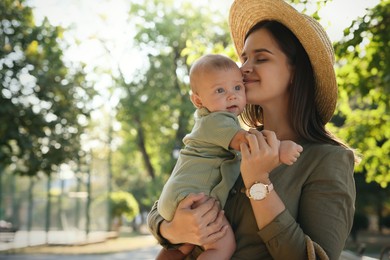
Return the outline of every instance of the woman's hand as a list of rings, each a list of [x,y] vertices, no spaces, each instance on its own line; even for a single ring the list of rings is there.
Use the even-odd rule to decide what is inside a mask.
[[[164,220],[160,226],[160,231],[161,235],[173,244],[184,243],[188,243],[198,245],[202,245],[212,243],[218,240],[225,235],[228,227],[222,225],[223,213],[216,199],[207,196],[203,193],[197,194],[190,194],[179,203],[172,221],[168,222]]]
[[[241,167],[241,173],[246,187],[251,186],[254,182],[258,181],[266,183],[268,182],[269,172],[279,165],[279,141],[276,137],[275,133],[271,131],[265,130],[261,132],[254,129],[250,129],[247,136],[248,144],[242,143],[240,147],[242,156]]]

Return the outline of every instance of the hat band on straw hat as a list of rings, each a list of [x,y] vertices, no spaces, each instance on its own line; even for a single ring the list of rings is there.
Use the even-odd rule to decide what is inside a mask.
[[[336,77],[334,69],[334,52],[332,44],[324,29],[314,18],[300,13],[286,2],[282,0],[235,0],[231,7],[229,17],[229,25],[231,34],[237,54],[241,55],[244,45],[245,37],[248,31],[255,25],[260,22],[267,20],[277,21],[291,30],[301,43],[308,55],[314,72],[315,82],[315,102],[323,123],[327,123],[331,118],[335,110],[337,99],[337,86]]]

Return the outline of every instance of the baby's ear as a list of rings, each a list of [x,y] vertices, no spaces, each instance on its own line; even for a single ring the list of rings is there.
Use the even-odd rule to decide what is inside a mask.
[[[191,100],[195,107],[199,108],[203,107],[201,99],[199,96],[200,95],[195,94],[191,94],[190,99],[191,97]]]

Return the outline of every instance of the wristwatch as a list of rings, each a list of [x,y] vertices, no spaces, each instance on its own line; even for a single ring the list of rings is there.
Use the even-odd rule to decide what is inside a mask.
[[[259,182],[255,182],[250,188],[246,189],[246,193],[247,197],[256,201],[263,200],[273,189],[274,188],[272,183],[268,184],[264,184]]]

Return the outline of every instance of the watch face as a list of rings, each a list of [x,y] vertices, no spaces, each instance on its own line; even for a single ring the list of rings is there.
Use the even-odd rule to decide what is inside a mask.
[[[265,185],[260,183],[256,183],[251,187],[249,192],[251,197],[255,200],[260,200],[264,198],[265,198],[267,191]]]

